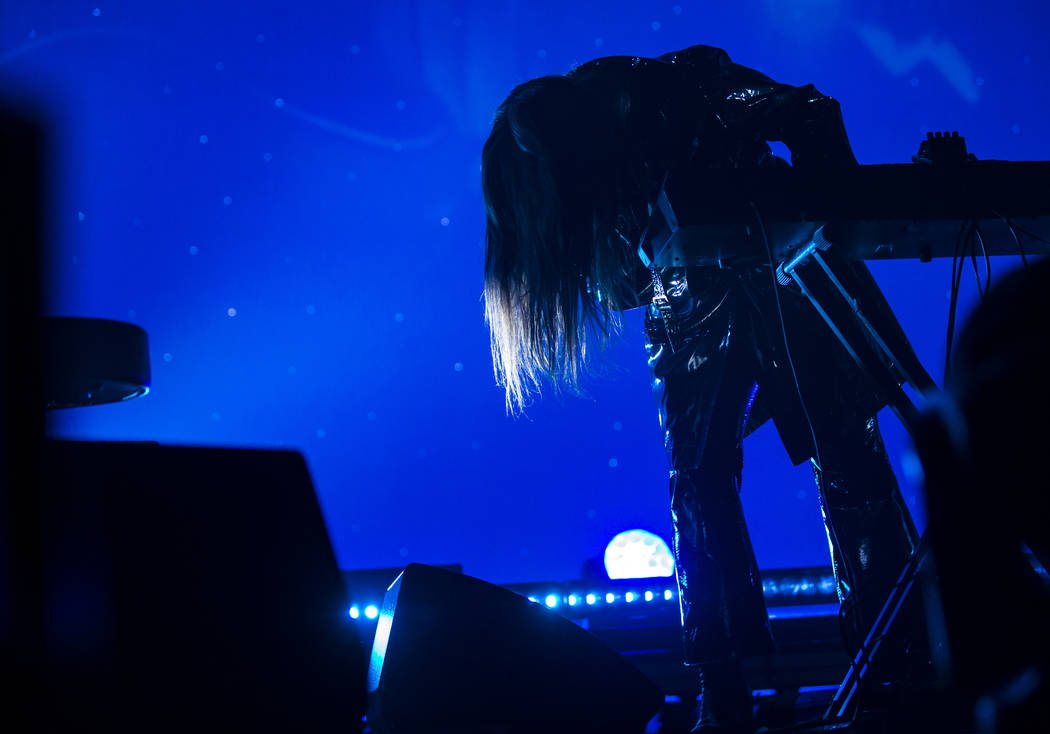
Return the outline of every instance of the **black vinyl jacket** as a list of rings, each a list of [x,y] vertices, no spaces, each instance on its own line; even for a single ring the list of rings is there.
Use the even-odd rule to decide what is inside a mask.
[[[707,168],[785,166],[789,163],[773,155],[767,141],[783,141],[792,152],[792,166],[832,169],[857,165],[846,134],[838,102],[809,85],[795,87],[777,82],[760,72],[732,62],[726,51],[701,44],[654,58],[613,56],[596,59],[574,69],[569,76],[621,101],[619,108],[630,154],[648,170],[649,192],[654,198],[668,170],[686,166],[700,174]],[[751,412],[745,436],[772,417],[793,462],[798,464],[814,454],[791,374],[784,368],[783,340],[769,267],[748,270],[707,268],[668,268],[660,272],[681,335],[696,355],[726,349],[730,339],[746,340],[762,362],[761,388]],[[834,385],[839,394],[828,397],[854,405],[859,411],[873,416],[886,402],[856,367],[808,302],[793,286],[779,289],[792,357],[803,365],[802,383],[818,393],[821,385]],[[840,263],[842,275],[900,355],[918,364],[910,345],[864,263]],[[650,347],[667,341],[655,308],[650,306],[646,321]],[[659,360],[649,359],[655,377],[677,366],[665,349]],[[651,282],[643,272],[638,281],[642,304],[652,301]]]

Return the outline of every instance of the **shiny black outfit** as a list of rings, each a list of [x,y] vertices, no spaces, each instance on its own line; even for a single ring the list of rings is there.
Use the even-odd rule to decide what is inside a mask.
[[[813,463],[840,596],[858,629],[869,625],[917,540],[884,449],[875,416],[885,402],[863,376],[808,301],[794,287],[775,287],[769,266],[743,269],[677,268],[657,271],[671,309],[667,317],[651,304],[646,313],[647,351],[669,465],[675,560],[687,664],[702,664],[774,651],[759,573],[740,501],[744,437],[771,417],[794,464],[820,457]],[[723,50],[699,45],[655,59],[610,57],[588,62],[570,75],[630,99],[623,108],[630,153],[641,158],[650,176],[650,193],[656,192],[666,170],[688,165],[700,175],[709,168],[788,165],[771,154],[767,141],[780,139],[791,149],[793,166],[855,166],[837,103],[811,86],[787,86],[731,61]],[[911,356],[910,347],[865,266],[838,261],[837,266]],[[785,349],[785,333],[798,380],[797,386]]]

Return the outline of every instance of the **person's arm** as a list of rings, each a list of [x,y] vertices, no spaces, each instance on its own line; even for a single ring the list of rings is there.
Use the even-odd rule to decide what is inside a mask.
[[[797,87],[777,82],[759,71],[734,63],[724,50],[709,46],[698,45],[660,56],[659,60],[689,70],[696,78],[713,111],[729,134],[784,142],[791,151],[793,165],[803,167],[844,167],[858,164],[849,145],[838,101],[822,94],[812,85]]]

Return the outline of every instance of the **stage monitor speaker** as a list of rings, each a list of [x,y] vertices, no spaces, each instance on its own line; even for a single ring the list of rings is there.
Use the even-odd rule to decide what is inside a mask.
[[[47,177],[53,167],[44,164],[52,137],[38,110],[13,108],[11,84],[5,84],[5,98],[0,104],[0,228],[3,244],[0,248],[0,686],[4,692],[3,721],[21,721],[25,731],[35,731],[40,725],[41,660],[43,655],[42,602],[43,573],[40,528],[39,478],[44,430],[40,336],[37,327],[42,303],[41,278],[42,264],[52,262],[44,250],[42,193],[56,187]]]
[[[368,673],[369,723],[373,731],[391,734],[458,732],[514,734],[527,732],[592,731],[640,734],[665,701],[663,693],[625,659],[558,613],[516,594],[471,577],[424,565],[409,564],[388,590],[379,619]]]
[[[46,448],[45,493],[48,663],[51,676],[54,731],[278,731],[359,732],[364,711],[367,661],[347,614],[348,598],[303,457],[296,452],[163,446],[152,443],[98,443],[51,441]]]

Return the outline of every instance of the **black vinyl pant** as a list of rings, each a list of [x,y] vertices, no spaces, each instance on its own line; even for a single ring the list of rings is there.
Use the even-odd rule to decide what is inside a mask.
[[[744,430],[755,395],[776,387],[767,384],[752,340],[727,337],[716,350],[703,340],[682,346],[672,354],[666,344],[648,344],[649,359],[669,463],[673,541],[685,644],[685,662],[694,665],[722,660],[732,655],[743,657],[769,654],[773,646],[760,577],[740,501]],[[814,467],[840,598],[856,609],[855,625],[864,630],[873,622],[917,539],[883,446],[875,417],[841,397],[849,392],[832,385],[805,385],[801,389],[815,429],[822,467]],[[798,353],[806,354],[803,333]]]

